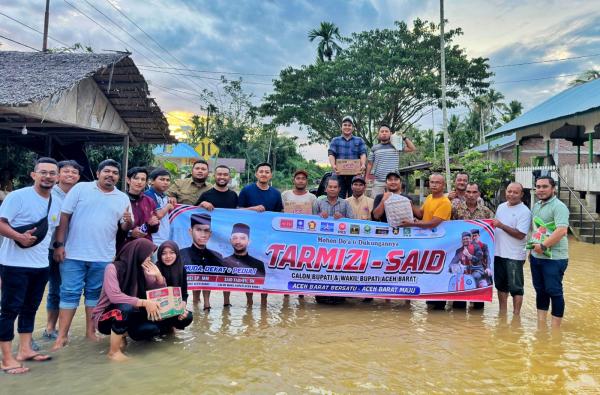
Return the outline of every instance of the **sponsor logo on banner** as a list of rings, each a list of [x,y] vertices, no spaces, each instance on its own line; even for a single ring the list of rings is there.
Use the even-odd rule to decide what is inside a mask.
[[[370,234],[371,232],[371,226],[369,225],[365,225],[363,228],[364,233],[366,234]]]
[[[385,234],[389,234],[389,228],[387,227],[376,227],[375,230],[375,234],[381,235]]]
[[[410,237],[411,235],[411,228],[403,228],[403,232],[404,236]]]
[[[393,229],[392,227],[392,232],[394,235],[398,235],[400,231],[400,228],[398,227],[394,227]]]
[[[296,222],[296,229],[300,230],[304,230],[304,226],[305,221],[302,219],[298,219]]]
[[[360,226],[355,224],[354,224],[350,226],[350,234],[358,235],[360,232]]]
[[[334,232],[334,223],[330,222],[321,222],[320,231],[325,232]]]
[[[347,233],[346,232],[347,225],[344,223],[340,223],[338,226],[338,233],[343,234]]]
[[[292,229],[293,227],[294,221],[291,219],[281,219],[280,222],[280,227],[286,229]]]
[[[313,231],[317,230],[316,229],[316,225],[317,225],[315,221],[309,221],[308,224],[308,230]]]

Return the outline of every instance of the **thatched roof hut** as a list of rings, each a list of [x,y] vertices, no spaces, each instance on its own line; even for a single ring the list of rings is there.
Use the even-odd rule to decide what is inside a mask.
[[[169,134],[167,121],[154,99],[150,97],[147,82],[127,53],[51,53],[0,51],[0,139],[24,146],[39,152],[49,151],[52,146],[86,142],[115,144],[128,143],[129,137],[134,143],[167,143],[175,141]],[[29,133],[21,134],[25,125]]]

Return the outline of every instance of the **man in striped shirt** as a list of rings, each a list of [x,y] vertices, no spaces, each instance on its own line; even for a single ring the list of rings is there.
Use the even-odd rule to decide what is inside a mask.
[[[375,176],[375,180],[371,194],[374,197],[385,192],[386,180],[386,176],[392,172],[397,173],[399,168],[399,161],[400,151],[391,142],[391,136],[394,132],[391,129],[389,125],[381,122],[378,136],[379,144],[373,146],[368,156],[368,163],[366,172],[367,176],[373,171]],[[412,141],[406,137],[401,137],[404,142],[402,152],[415,152],[416,148]]]

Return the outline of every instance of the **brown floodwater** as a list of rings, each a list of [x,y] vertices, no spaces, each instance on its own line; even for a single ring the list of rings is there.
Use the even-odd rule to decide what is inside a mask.
[[[149,343],[130,343],[127,352],[131,360],[124,363],[112,363],[106,358],[107,338],[98,344],[90,344],[83,339],[83,317],[79,312],[74,323],[72,341],[67,348],[54,354],[54,360],[47,363],[30,363],[31,373],[21,377],[0,376],[0,394],[97,394],[102,393],[131,394],[246,393],[250,394],[301,393],[317,394],[358,393],[600,393],[600,258],[600,245],[583,244],[571,239],[570,262],[565,277],[566,312],[561,333],[553,333],[547,328],[537,329],[535,299],[528,266],[526,270],[526,292],[521,319],[499,316],[496,298],[481,311],[428,311],[423,302],[413,302],[410,306],[398,301],[366,304],[356,300],[341,306],[315,305],[313,298],[270,296],[268,306],[262,309],[259,304],[246,308],[244,294],[233,294],[233,307],[223,310],[221,292],[214,292],[212,309],[208,314],[195,307],[195,321],[189,328],[172,337]],[[45,321],[45,310],[38,315],[36,333],[39,337]],[[51,343],[39,341],[43,348],[48,349]]]

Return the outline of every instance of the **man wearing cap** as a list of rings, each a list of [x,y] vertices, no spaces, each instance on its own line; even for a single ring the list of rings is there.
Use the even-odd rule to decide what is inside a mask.
[[[472,242],[472,237],[470,232],[462,232],[461,237],[461,246],[456,251],[454,256],[449,265],[449,270],[454,273],[463,273],[473,275],[473,276],[477,282],[480,277],[482,272],[477,269],[481,264],[483,257],[483,253],[478,244]]]
[[[359,173],[363,174],[366,168],[367,152],[365,143],[362,138],[353,135],[354,126],[355,126],[353,118],[349,116],[345,116],[342,120],[341,128],[342,134],[332,139],[328,151],[328,158],[334,172],[338,176],[340,189],[339,196],[344,200],[350,193],[353,175],[338,175],[337,160],[360,160],[360,169]]]
[[[285,212],[308,214],[312,214],[312,205],[316,199],[315,195],[307,191],[308,179],[308,173],[304,170],[297,170],[293,176],[293,180],[294,188],[290,190],[284,191],[281,195]],[[302,211],[304,207],[309,208],[305,211]]]
[[[385,212],[385,207],[384,203],[394,194],[402,195],[404,197],[412,201],[407,195],[403,194],[403,187],[404,185],[398,172],[391,172],[386,175],[386,186],[387,192],[383,192],[375,196],[373,205],[372,218],[373,220],[387,223],[387,218]],[[414,204],[413,206],[413,213],[414,211]]]
[[[237,223],[233,226],[230,240],[234,253],[230,256],[224,259],[223,265],[231,270],[231,274],[239,276],[252,277],[265,277],[265,270],[264,263],[260,260],[249,255],[248,251],[250,230],[248,224]],[[249,292],[246,293],[248,306],[253,304],[253,293]],[[264,292],[261,296],[261,304],[266,304],[268,295]]]
[[[346,199],[353,211],[355,219],[370,220],[373,207],[374,200],[365,194],[366,184],[364,177],[358,175],[353,177],[352,182],[352,196]]]
[[[187,274],[197,273],[197,270],[192,270],[194,266],[202,266],[204,270],[208,266],[212,266],[223,267],[223,257],[217,252],[206,248],[211,235],[211,215],[204,213],[201,214],[192,214],[189,232],[192,239],[192,245],[181,250],[180,254],[182,263],[186,268]],[[211,310],[210,302],[208,296],[204,300],[204,310]],[[199,291],[193,291],[194,297],[194,302],[198,302],[200,293]]]
[[[339,190],[339,181],[336,177],[332,176],[326,180],[326,199],[316,199],[313,205],[313,214],[318,215],[325,219],[330,218],[334,219],[347,218],[355,219],[354,213],[349,203],[340,197]]]
[[[403,147],[395,147],[391,142],[391,137],[394,133],[388,124],[381,122],[378,135],[379,144],[373,146],[368,156],[368,161],[366,173],[367,177],[373,172],[375,179],[371,195],[374,197],[384,192],[386,184],[386,177],[391,172],[398,172],[399,165],[400,151],[408,153],[416,151],[416,148],[412,141],[406,137],[402,136]]]

